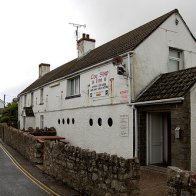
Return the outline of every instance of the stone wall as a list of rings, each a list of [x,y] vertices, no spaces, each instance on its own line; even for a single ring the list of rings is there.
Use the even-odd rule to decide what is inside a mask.
[[[4,124],[1,124],[0,127],[0,139],[4,138],[3,137],[4,127],[2,125]]]
[[[38,164],[43,164],[45,172],[49,174],[78,190],[82,193],[93,196],[97,195],[98,196],[125,196],[132,195],[134,196],[139,195],[139,180],[140,176],[139,171],[139,161],[136,159],[126,159],[104,153],[97,153],[94,151],[85,150],[78,147],[71,146],[71,145],[64,142],[54,142],[46,141],[43,143],[38,143],[34,136],[28,133],[8,126],[4,124],[0,124],[0,135],[5,143],[9,145],[18,151],[26,158],[32,162]]]
[[[129,195],[139,195],[139,163],[137,159],[128,159],[120,158],[114,155],[110,155],[105,153],[99,153],[99,154],[94,151],[83,150],[83,149],[66,144],[62,142],[48,142],[48,141],[44,143],[44,168],[45,172],[66,183],[70,185],[77,190],[83,193],[86,193],[92,196],[94,195],[107,196],[120,195],[124,196]]]
[[[3,136],[2,139],[4,142],[12,147],[16,150],[26,158],[32,162],[38,164],[42,164],[43,162],[42,152],[43,150],[43,144],[38,142],[33,135],[30,134],[26,132],[10,127],[5,124],[0,124],[0,130],[1,134],[0,135]]]
[[[168,193],[168,196],[191,196],[196,195],[196,173],[194,172],[182,170],[176,167],[168,167],[167,174]]]

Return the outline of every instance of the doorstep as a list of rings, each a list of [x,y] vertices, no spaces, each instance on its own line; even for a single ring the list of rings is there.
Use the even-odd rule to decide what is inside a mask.
[[[150,170],[158,172],[165,173],[166,175],[167,171],[167,167],[162,167],[153,165],[150,165],[146,166],[140,166],[140,169],[143,170]]]

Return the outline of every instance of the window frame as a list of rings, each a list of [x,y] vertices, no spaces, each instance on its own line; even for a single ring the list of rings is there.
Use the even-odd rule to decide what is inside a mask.
[[[43,105],[44,103],[44,89],[42,87],[40,90],[40,105]]]
[[[67,80],[67,94],[66,99],[74,98],[75,97],[79,97],[81,96],[80,91],[80,76],[78,76],[68,79]]]
[[[169,66],[168,68],[169,72],[178,71],[184,69],[184,60],[183,51],[179,49],[175,48],[169,47],[169,52],[168,66]],[[178,62],[178,65],[177,70],[175,70],[171,69],[173,65],[169,62],[172,61]],[[173,51],[179,53],[180,56],[178,57],[173,56],[169,55],[171,54],[170,52]]]
[[[25,93],[24,98],[24,107],[28,106],[27,105],[27,95]]]
[[[31,92],[31,105],[33,108],[34,103],[33,105],[34,97],[34,92]]]
[[[40,115],[40,129],[44,129],[44,115]]]

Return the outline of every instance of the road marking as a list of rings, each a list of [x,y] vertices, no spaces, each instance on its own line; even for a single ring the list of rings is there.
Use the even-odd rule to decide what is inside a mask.
[[[51,189],[45,185],[33,176],[26,170],[22,167],[16,159],[3,147],[1,143],[0,146],[0,147],[4,152],[10,159],[17,168],[27,177],[35,184],[43,190],[49,194],[52,194],[56,196],[60,196],[59,194],[55,192]]]

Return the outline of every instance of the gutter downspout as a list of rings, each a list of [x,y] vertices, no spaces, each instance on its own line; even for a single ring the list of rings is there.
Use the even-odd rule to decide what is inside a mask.
[[[135,126],[133,130],[133,157],[137,157],[138,155],[138,124],[137,120],[138,122],[137,113],[137,107],[136,109],[135,105],[132,105],[133,110],[134,112],[133,111],[134,115],[134,124]]]
[[[138,134],[137,117],[137,109],[134,105],[133,106],[131,102],[133,99],[134,95],[133,76],[133,67],[132,60],[130,54],[131,53],[126,54],[128,55],[128,81],[129,97],[129,105],[132,105],[134,120],[134,122],[133,122],[135,126],[133,130],[133,157],[137,157],[138,143]]]
[[[128,66],[127,65],[128,73],[128,88],[129,100],[129,104],[131,104],[132,96],[131,84],[132,74],[131,69],[132,65],[131,62],[130,53],[127,54],[128,60],[128,64],[127,62]]]

